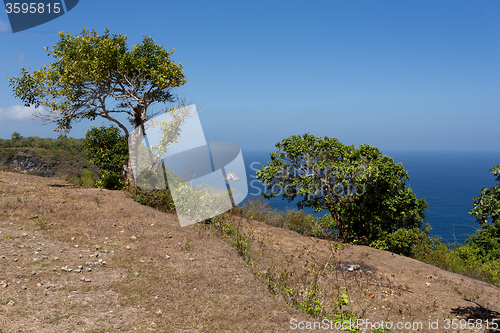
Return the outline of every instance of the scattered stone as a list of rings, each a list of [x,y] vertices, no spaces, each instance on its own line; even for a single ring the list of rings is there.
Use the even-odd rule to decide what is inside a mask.
[[[134,272],[133,275],[137,277],[138,275],[139,277],[139,273],[138,272]]]
[[[3,280],[4,281],[0,281],[0,286],[4,287],[2,288],[6,288],[10,285],[9,284],[7,281]]]
[[[37,283],[37,286],[40,287],[42,286],[42,283]]]
[[[16,258],[15,257],[14,262],[18,262],[18,260],[20,259]]]
[[[41,248],[37,248],[36,250],[37,252],[41,252],[43,250]]]
[[[353,272],[354,270],[358,270],[360,266],[356,264],[353,264],[352,266],[351,264],[347,270],[350,272]]]
[[[24,284],[21,288],[22,290],[26,290],[27,288]]]
[[[83,258],[83,255],[81,254],[80,253],[79,258]]]
[[[107,250],[103,250],[103,253],[107,254],[109,251]]]
[[[34,271],[33,270],[31,274],[33,275],[36,275],[36,272]]]
[[[13,306],[14,306],[15,302],[12,300],[8,302],[8,305]]]
[[[157,316],[161,316],[162,314],[162,313],[161,309],[157,311],[156,314]]]
[[[71,237],[71,240],[75,240],[76,238],[75,237]]]
[[[91,282],[91,279],[82,277],[81,280],[81,281],[86,282]]]
[[[93,270],[89,267],[87,267],[86,270],[87,272],[91,272]]]
[[[114,324],[113,328],[116,329],[120,329],[120,325],[118,324]]]
[[[27,237],[29,235],[26,233],[22,233],[23,238],[24,237]]]
[[[79,245],[75,244],[74,246],[75,248],[79,248]]]
[[[195,261],[195,258],[189,258],[190,261]]]
[[[54,266],[52,270],[55,271],[58,269],[55,267]]]
[[[52,260],[56,261],[60,259],[59,257],[54,257],[54,259]]]
[[[5,259],[6,258],[5,255],[0,255],[0,259]]]
[[[126,247],[127,250],[130,250],[131,247],[128,245]]]
[[[83,269],[83,267],[84,266],[80,265],[79,264],[78,269],[82,270],[80,269]]]
[[[157,295],[153,298],[156,300],[158,300],[160,297],[160,295]]]
[[[136,240],[138,238],[134,235],[130,237],[132,240]]]
[[[65,266],[60,269],[63,271],[70,272],[73,270],[67,266]]]
[[[44,259],[48,259],[48,256],[44,255],[43,254],[42,259],[46,260]]]
[[[96,245],[95,248],[97,250],[101,249],[102,247],[103,246]]]
[[[165,255],[165,258],[168,259],[171,257],[169,255]]]

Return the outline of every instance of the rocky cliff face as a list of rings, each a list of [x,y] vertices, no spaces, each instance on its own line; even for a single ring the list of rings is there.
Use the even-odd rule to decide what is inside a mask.
[[[12,171],[18,171],[24,173],[32,174],[45,177],[55,177],[54,169],[57,167],[57,163],[47,163],[47,161],[43,161],[34,151],[30,150],[18,150],[12,157],[4,161],[0,160],[0,164],[7,170]]]
[[[94,165],[89,165],[87,160],[81,155],[71,154],[63,150],[57,151],[42,149],[14,148],[2,148],[0,151],[0,169],[6,171],[20,172],[22,173],[46,177],[78,178],[84,168],[87,168],[97,175],[97,169]]]

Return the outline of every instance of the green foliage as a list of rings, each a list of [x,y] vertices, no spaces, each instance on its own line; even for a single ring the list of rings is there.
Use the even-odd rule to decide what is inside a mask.
[[[168,51],[155,44],[151,37],[145,36],[142,42],[129,49],[127,45],[127,37],[119,34],[111,35],[107,29],[99,36],[95,30],[83,30],[80,35],[71,36],[67,33],[59,32],[60,40],[51,49],[45,48],[49,56],[56,60],[32,72],[22,67],[20,76],[8,79],[15,95],[27,105],[42,106],[52,114],[41,118],[56,122],[58,131],[70,131],[73,122],[83,119],[94,119],[99,116],[115,122],[128,135],[126,127],[113,117],[113,113],[125,113],[135,120],[136,127],[144,122],[146,109],[152,103],[173,101],[172,88],[183,85],[185,81],[182,66],[169,59],[174,51]],[[110,109],[110,102],[116,102],[116,109]]]
[[[470,212],[477,220],[480,225],[482,225],[489,222],[493,223],[500,222],[500,166],[495,166],[489,170],[496,176],[496,183],[493,187],[487,188],[483,188],[479,196],[473,199],[473,208]]]
[[[384,234],[381,238],[376,240],[369,245],[372,247],[411,257],[414,255],[415,246],[424,246],[424,244],[431,245],[431,241],[428,235],[428,230],[421,230],[417,228],[407,229],[409,228],[401,228],[393,232]]]
[[[156,189],[152,190],[147,189],[143,189],[137,186],[133,186],[129,188],[128,195],[134,200],[139,203],[143,205],[148,206],[163,212],[175,212],[175,206],[169,189],[165,189],[160,190]]]
[[[285,199],[292,201],[299,196],[298,208],[311,207],[316,211],[328,210],[335,221],[335,228],[340,238],[350,242],[356,239],[358,243],[367,244],[379,238],[385,233],[390,233],[400,228],[424,228],[424,211],[428,206],[424,199],[418,199],[405,182],[410,177],[401,164],[397,164],[389,157],[382,154],[377,148],[368,145],[352,146],[345,146],[335,138],[317,137],[307,133],[301,136],[293,136],[276,144],[277,151],[271,153],[271,161],[257,173],[257,178],[267,185],[265,197],[270,198],[280,195]]]
[[[32,137],[23,137],[18,132],[13,132],[11,140],[6,140],[0,139],[0,148],[25,148],[46,149],[52,151],[58,151],[62,150],[66,151],[72,155],[81,153],[83,143],[85,139],[79,139],[69,138],[61,134],[57,139],[47,138],[40,138],[36,136]]]
[[[96,183],[97,186],[109,189],[118,189],[122,187],[123,183],[121,177],[121,170],[128,158],[128,148],[126,140],[120,133],[118,128],[111,126],[108,127],[103,125],[100,127],[93,127],[87,131],[83,147],[89,158],[89,162],[97,166],[101,169],[100,179]]]

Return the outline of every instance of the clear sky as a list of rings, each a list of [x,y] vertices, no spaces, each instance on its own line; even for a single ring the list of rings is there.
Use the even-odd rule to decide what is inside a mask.
[[[41,126],[40,122],[21,119],[28,112],[14,96],[6,78],[19,75],[21,67],[37,69],[51,61],[42,47],[56,45],[59,30],[77,35],[84,28],[101,32],[108,26],[111,33],[128,35],[130,45],[139,43],[146,34],[166,49],[176,49],[172,59],[183,64],[187,82],[178,92],[201,108],[200,118],[208,141],[229,141],[247,149],[272,150],[275,143],[289,136],[309,132],[315,135],[336,137],[345,144],[369,144],[387,150],[500,150],[500,2],[491,0],[479,1],[399,1],[244,1],[109,1],[81,0],[74,9],[57,19],[26,31],[12,34],[6,12],[0,11],[0,138],[9,139],[15,130],[24,136],[57,137],[54,125]],[[82,137],[92,124],[88,121],[77,124],[68,136]]]

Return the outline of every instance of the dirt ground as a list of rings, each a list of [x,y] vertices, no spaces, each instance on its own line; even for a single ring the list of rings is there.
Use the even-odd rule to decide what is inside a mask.
[[[379,324],[392,324],[394,332],[500,332],[494,329],[497,320],[500,327],[500,289],[492,285],[442,270],[415,260],[363,246],[350,246],[303,236],[287,230],[272,227],[260,222],[234,217],[234,223],[247,233],[252,264],[248,266],[232,245],[208,225],[202,224],[181,228],[175,215],[162,213],[134,202],[122,192],[80,187],[61,180],[0,171],[0,332],[289,332],[306,331],[329,332],[338,330],[325,327],[307,330],[320,320],[299,311],[289,304],[305,308],[307,304],[322,304],[324,311],[334,314],[343,293],[349,298],[343,309],[356,313],[365,323],[359,326],[361,332],[369,332]]]

